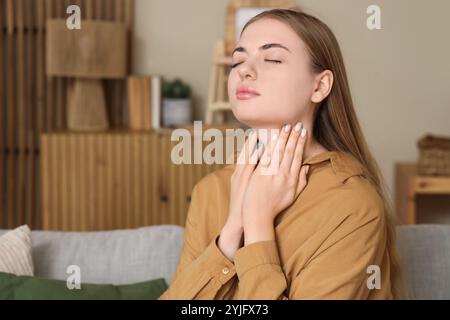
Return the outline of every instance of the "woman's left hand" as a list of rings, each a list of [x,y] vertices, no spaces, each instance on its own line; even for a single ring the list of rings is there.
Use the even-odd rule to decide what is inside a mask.
[[[307,183],[307,173],[310,166],[302,166],[304,148],[307,136],[305,129],[303,138],[301,136],[302,128],[299,122],[292,131],[289,125],[284,126],[280,131],[279,136],[273,136],[269,144],[266,148],[259,163],[253,172],[247,186],[243,206],[243,217],[245,245],[258,241],[274,239],[273,223],[276,216],[283,210],[292,204],[305,187]]]

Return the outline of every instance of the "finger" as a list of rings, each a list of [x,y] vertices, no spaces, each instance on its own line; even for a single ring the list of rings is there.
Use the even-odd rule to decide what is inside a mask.
[[[300,137],[297,141],[296,148],[295,147],[294,157],[291,166],[290,171],[292,175],[298,176],[300,169],[302,165],[303,159],[304,150],[306,142],[307,134],[306,136],[307,130],[308,129],[304,128],[303,128],[300,133]]]
[[[309,169],[310,165],[304,165],[306,166],[302,166],[300,172],[300,176],[299,180],[297,184],[296,195],[297,196],[303,191],[307,184],[307,176]]]
[[[273,156],[273,151],[275,147],[278,136],[277,131],[273,129],[269,129],[268,136],[271,138],[267,140],[265,147],[264,145],[264,151],[261,157],[261,158],[260,162],[258,166],[261,167],[268,167],[270,164],[271,160]]]
[[[249,136],[240,152],[235,169],[234,173],[233,173],[236,179],[241,179],[243,176],[248,175],[248,171],[253,171],[256,164],[256,160],[254,163],[252,168],[247,168],[252,162],[251,155],[252,157],[253,152],[252,152],[255,148],[257,140],[257,134],[253,131]]]
[[[257,136],[255,132],[253,131],[249,136],[244,145],[239,155],[237,162],[237,167],[242,168],[247,164],[250,162],[251,156],[253,154],[257,141]]]
[[[286,125],[282,127],[280,131],[280,135],[277,148],[278,148],[279,161],[279,165],[280,165],[285,151],[286,145],[287,142],[292,128],[290,124],[286,124]]]
[[[290,134],[284,151],[283,156],[280,167],[281,167],[281,170],[285,170],[285,172],[289,172],[291,167],[298,138],[299,138],[301,129],[302,127],[302,123],[298,122],[293,129]]]

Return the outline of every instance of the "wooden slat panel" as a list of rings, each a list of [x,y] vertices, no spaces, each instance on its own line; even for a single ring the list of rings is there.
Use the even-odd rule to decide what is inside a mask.
[[[3,125],[5,121],[4,88],[4,79],[5,71],[3,61],[4,53],[5,49],[4,36],[4,27],[5,23],[4,14],[6,7],[5,8],[6,1],[0,1],[0,29],[1,27],[0,36],[0,124],[2,128],[0,131],[0,226],[5,225],[6,219],[5,214],[6,210],[4,192],[5,192],[4,181],[5,174],[4,170],[5,148],[5,135],[4,137]]]
[[[59,170],[57,172],[61,177],[58,181],[60,190],[62,190],[60,197],[60,209],[62,230],[64,231],[69,230],[69,226],[70,220],[69,216],[70,214],[69,205],[70,189],[69,183],[70,179],[73,179],[70,163],[70,140],[65,135],[61,134],[58,137],[58,144],[57,154],[60,156],[56,160],[60,165],[58,166]]]
[[[54,115],[54,119],[53,126],[54,129],[59,130],[63,129],[62,122],[62,108],[64,84],[64,79],[60,77],[55,77],[55,86],[53,87],[55,100],[53,105],[51,111]],[[55,9],[55,13],[54,17],[60,18],[64,16],[65,12],[63,4],[64,1],[56,0],[54,3]]]
[[[60,139],[59,135],[55,135],[50,137],[49,142],[50,155],[49,168],[52,172],[50,174],[51,181],[50,188],[50,193],[48,196],[51,210],[51,214],[48,216],[49,220],[48,224],[53,227],[54,226],[59,225],[62,229],[62,225],[60,221],[61,211],[60,203],[61,195],[55,196],[54,194],[55,190],[62,190],[59,184],[60,172],[60,168],[59,170],[61,164],[58,160],[58,149],[60,149],[59,143]]]
[[[25,73],[26,77],[26,109],[25,114],[27,126],[26,127],[25,138],[27,142],[27,150],[26,154],[27,162],[26,177],[25,182],[26,194],[24,206],[25,208],[25,221],[29,222],[30,227],[34,229],[35,227],[33,219],[34,212],[36,212],[35,205],[35,196],[36,192],[35,185],[35,172],[36,164],[35,143],[37,134],[35,129],[37,116],[36,111],[37,94],[35,82],[36,66],[34,55],[37,49],[36,43],[36,38],[34,32],[37,26],[35,16],[36,11],[32,0],[26,0],[25,5],[26,41],[26,48],[25,52],[26,56],[26,69]]]
[[[106,20],[113,20],[114,15],[114,11],[115,5],[112,0],[104,0],[105,2]]]
[[[35,229],[41,228],[41,205],[40,201],[41,197],[40,182],[40,161],[39,157],[40,143],[40,133],[46,129],[45,124],[45,110],[44,106],[46,105],[46,82],[44,70],[45,66],[45,57],[44,53],[45,47],[44,33],[45,27],[45,0],[35,0],[36,14],[36,23],[37,27],[36,42],[36,59],[35,63],[36,71],[36,76],[33,82],[36,87],[36,92],[37,96],[35,102],[36,111],[35,130],[33,133],[34,137],[35,155],[35,170],[34,174],[35,182],[35,186],[33,198],[35,203],[34,210],[31,214],[32,216],[30,219]]]
[[[138,152],[140,149],[140,154],[139,171],[142,177],[140,186],[142,191],[141,192],[140,212],[141,212],[143,216],[142,223],[145,226],[150,225],[150,214],[149,199],[151,198],[150,183],[151,179],[150,174],[151,163],[149,153],[150,155],[150,145],[148,142],[152,138],[147,138],[143,135],[139,136],[139,141]]]
[[[105,218],[104,218],[106,222],[105,227],[107,229],[112,229],[114,224],[113,219],[115,215],[115,208],[116,210],[114,194],[115,186],[115,181],[113,177],[114,171],[114,164],[113,141],[113,135],[106,135],[105,140],[106,151],[105,152],[105,160],[106,172],[104,180],[105,180],[105,198],[104,196],[105,204]]]
[[[8,55],[6,64],[8,67],[7,96],[8,105],[7,116],[8,119],[6,124],[7,128],[8,139],[7,146],[7,164],[6,168],[7,182],[7,212],[8,210],[6,228],[12,228],[15,224],[15,217],[16,213],[15,209],[16,175],[16,155],[15,122],[16,118],[15,114],[16,110],[15,77],[16,72],[15,63],[15,52],[14,25],[15,21],[14,16],[14,3],[12,0],[8,0],[7,3],[7,53]]]
[[[50,137],[46,135],[43,135],[41,141],[41,153],[40,164],[41,172],[46,172],[42,177],[40,187],[41,185],[41,203],[42,207],[47,209],[45,222],[44,220],[41,226],[45,229],[51,229],[51,224],[49,219],[52,214],[51,210],[52,206],[50,202],[50,190],[52,189],[51,184],[51,177],[52,173],[50,159],[51,159],[50,150]]]
[[[94,0],[87,0],[85,1],[86,13],[86,18],[89,19],[93,19],[94,15]]]
[[[143,219],[142,218],[145,214],[142,209],[142,199],[144,198],[143,189],[142,169],[143,165],[141,161],[142,159],[142,154],[140,148],[140,137],[143,135],[137,134],[132,135],[132,152],[133,160],[131,169],[133,173],[132,190],[133,199],[132,200],[133,205],[132,208],[134,220],[133,228],[144,225]]]
[[[124,153],[125,147],[125,137],[120,135],[116,137],[117,141],[118,142],[114,141],[116,145],[116,157],[117,161],[116,166],[117,182],[116,186],[117,190],[118,209],[116,213],[116,221],[117,225],[121,225],[125,227],[126,224],[123,218],[126,214],[126,205],[125,184],[124,180],[126,172],[124,171],[125,161]]]
[[[87,193],[86,197],[88,202],[87,205],[88,208],[87,213],[87,228],[90,228],[90,226],[95,226],[97,223],[96,219],[97,215],[97,194],[95,186],[96,186],[96,175],[94,162],[95,158],[94,140],[99,137],[95,135],[90,133],[86,135],[86,139],[87,163],[88,169],[85,175],[85,179],[86,183],[85,185],[85,189]]]
[[[55,117],[53,105],[54,105],[55,80],[54,77],[46,77],[46,93],[45,120],[46,124],[45,127],[47,132],[55,128],[54,121],[54,117]],[[46,0],[45,4],[46,6],[46,19],[53,18],[54,17],[53,0]],[[45,51],[45,45],[44,48]]]
[[[150,162],[146,162],[151,164],[150,167],[150,191],[149,204],[150,212],[158,214],[152,214],[150,220],[150,224],[154,225],[158,224],[157,218],[160,214],[159,200],[159,166],[160,168],[159,159],[159,151],[158,144],[159,134],[152,134],[149,142],[146,143],[149,149],[149,154]]]
[[[80,163],[78,157],[78,144],[79,140],[77,135],[69,135],[67,138],[67,143],[69,147],[68,162],[69,160],[69,171],[68,173],[69,181],[72,181],[69,186],[70,207],[71,207],[70,213],[70,217],[69,221],[71,226],[75,225],[79,225],[79,219],[81,211],[79,207],[79,202],[80,184],[77,178],[81,174],[79,165]]]
[[[79,190],[78,188],[79,196],[79,204],[80,202],[79,211],[80,218],[79,225],[79,230],[86,230],[87,226],[88,206],[88,200],[85,195],[90,191],[87,188],[88,183],[86,180],[86,173],[88,170],[88,158],[86,144],[86,138],[81,135],[77,136],[78,142],[77,148],[76,152],[79,154],[79,177],[78,175],[79,183]],[[45,172],[41,173],[45,175]]]
[[[104,163],[105,159],[105,135],[101,135],[94,139],[94,146],[96,158],[94,159],[95,163],[95,170],[94,174],[95,179],[96,187],[95,193],[97,194],[97,205],[96,209],[97,223],[100,228],[105,229],[105,214],[104,199],[105,195],[104,180],[103,178],[106,174],[106,168]]]
[[[0,177],[0,228],[11,228],[20,224],[27,223],[34,229],[41,226],[40,211],[44,197],[41,193],[44,185],[49,186],[43,180],[40,184],[40,168],[45,166],[39,157],[41,145],[40,132],[50,132],[56,129],[66,129],[66,114],[67,90],[72,80],[45,76],[45,19],[55,17],[66,17],[66,7],[71,4],[81,5],[82,18],[97,18],[118,21],[125,21],[131,30],[133,1],[117,0],[0,0],[0,7],[0,83],[0,124],[4,129],[0,135]],[[108,106],[113,116],[113,124],[119,126],[123,125],[124,81],[113,80],[106,90],[107,100],[111,102]],[[72,147],[68,147],[67,167],[77,163],[72,158]],[[52,199],[62,210],[66,210],[65,199]],[[110,204],[107,199],[100,197],[96,205],[105,207]],[[50,161],[58,163],[56,158],[47,158],[47,166]],[[69,203],[74,203],[74,198],[68,198]],[[79,207],[87,203],[79,203]],[[72,220],[64,222],[71,224]]]
[[[122,154],[124,155],[124,160],[122,168],[122,174],[124,190],[124,197],[125,197],[123,214],[125,219],[124,220],[124,224],[125,228],[129,228],[131,224],[132,218],[130,213],[131,211],[131,179],[130,156],[130,135],[122,135],[123,145],[123,150]]]
[[[61,230],[86,231],[131,228],[156,224],[175,224],[184,225],[189,204],[188,200],[192,187],[205,175],[216,167],[203,164],[191,165],[174,165],[170,157],[172,143],[169,134],[137,132],[132,133],[114,132],[96,134],[82,133],[46,134],[43,139],[42,155],[43,191],[43,215],[44,227],[48,229]],[[78,218],[73,218],[74,213]]]
[[[18,106],[18,146],[17,144],[18,160],[17,167],[18,175],[16,187],[16,197],[15,201],[17,205],[15,214],[16,224],[25,221],[25,215],[24,206],[26,199],[25,186],[26,170],[26,156],[25,152],[26,144],[26,133],[27,129],[25,115],[25,49],[24,47],[25,43],[24,30],[25,26],[24,17],[24,0],[16,0],[17,10],[16,18],[17,20],[17,62],[17,84],[16,91]]]
[[[96,0],[95,3],[95,8],[94,19],[98,19],[101,20],[104,18],[105,14],[104,8],[103,5],[104,0]]]

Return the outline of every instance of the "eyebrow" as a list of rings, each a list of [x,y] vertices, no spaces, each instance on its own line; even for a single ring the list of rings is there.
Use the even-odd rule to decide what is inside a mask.
[[[272,48],[281,48],[288,51],[289,52],[291,52],[288,48],[281,44],[277,43],[267,43],[269,44],[265,44],[260,47],[259,50],[266,50]],[[232,54],[233,56],[235,52],[247,52],[245,48],[241,46],[240,46],[238,47],[237,47],[233,50]]]

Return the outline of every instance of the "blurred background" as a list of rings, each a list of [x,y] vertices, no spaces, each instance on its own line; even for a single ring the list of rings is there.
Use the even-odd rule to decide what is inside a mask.
[[[357,114],[369,145],[385,176],[400,223],[450,223],[450,166],[449,162],[450,110],[450,44],[448,40],[450,2],[445,0],[419,1],[347,0],[247,1],[213,0],[0,0],[0,229],[10,229],[26,223],[33,229],[72,231],[112,230],[159,224],[184,224],[192,188],[200,178],[223,166],[219,164],[174,165],[170,160],[171,142],[170,136],[174,128],[182,127],[192,131],[193,120],[202,120],[206,126],[220,129],[239,128],[227,105],[225,85],[229,64],[229,47],[233,45],[239,11],[250,14],[254,8],[294,5],[324,21],[334,31],[343,52]],[[370,4],[380,7],[381,29],[370,30],[366,24]]]

